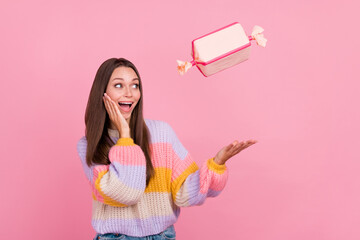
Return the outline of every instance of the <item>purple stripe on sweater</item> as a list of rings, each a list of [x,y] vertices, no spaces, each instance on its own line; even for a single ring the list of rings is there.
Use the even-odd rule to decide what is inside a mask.
[[[184,183],[185,185],[186,193],[185,197],[189,197],[188,202],[189,206],[198,205],[199,205],[203,204],[206,199],[206,197],[214,197],[220,194],[221,191],[216,191],[212,189],[209,188],[207,193],[205,194],[200,193],[200,171],[198,170],[188,176]],[[177,197],[181,198],[181,195]]]
[[[142,236],[157,234],[163,231],[169,226],[175,223],[177,220],[180,210],[174,215],[168,216],[157,216],[151,217],[147,219],[118,219],[96,220],[92,220],[92,225],[95,231],[100,234],[109,233],[120,233],[131,236],[138,237],[144,237]]]
[[[218,191],[211,189],[209,189],[207,195],[207,197],[214,197],[218,196],[221,192],[222,191]]]
[[[84,170],[86,176],[88,180],[88,181],[92,181],[93,177],[92,169],[87,166],[86,161],[86,155],[87,145],[87,141],[85,136],[84,136],[78,141],[77,146],[77,150],[79,157],[81,160],[82,166]]]
[[[173,149],[182,161],[185,158],[188,153],[188,152],[184,147],[177,137],[175,132],[169,124],[165,122],[157,120],[153,120],[145,119],[146,124],[148,127],[150,132],[151,138],[151,142],[154,143],[169,143],[172,145]]]
[[[145,182],[138,181],[139,178],[140,180],[142,175],[145,181],[146,177],[145,178],[146,173],[146,166],[139,166],[123,165],[117,162],[113,162],[111,166],[110,164],[109,171],[110,171],[115,174],[118,179],[123,183],[129,187],[136,189],[143,190],[145,186]]]
[[[204,202],[206,197],[205,195],[200,193],[200,172],[198,169],[197,171],[189,175],[185,181],[186,186],[186,190],[188,194],[189,198],[188,202],[190,206],[196,205],[200,205]]]

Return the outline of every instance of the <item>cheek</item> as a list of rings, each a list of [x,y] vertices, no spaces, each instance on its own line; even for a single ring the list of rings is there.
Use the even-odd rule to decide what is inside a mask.
[[[114,100],[114,99],[118,99],[122,94],[120,93],[122,92],[116,91],[109,89],[107,92],[107,93],[110,97],[110,98]]]
[[[141,96],[141,95],[140,91],[139,91],[135,93],[134,96],[137,100],[138,102],[139,100]]]

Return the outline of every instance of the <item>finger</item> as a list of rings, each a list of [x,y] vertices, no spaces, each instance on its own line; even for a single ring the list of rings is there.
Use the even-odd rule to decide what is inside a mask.
[[[119,105],[113,100],[109,97],[109,100],[112,107],[113,111],[114,112],[116,117],[117,117],[118,121],[122,122],[126,121],[121,112],[119,108]]]
[[[104,98],[106,98],[106,104],[108,111],[109,116],[112,121],[116,120],[115,119],[115,114],[110,101],[108,96]]]
[[[246,141],[246,143],[244,147],[244,149],[256,143],[257,142],[253,140],[250,140]]]
[[[236,154],[245,148],[246,148],[247,143],[243,141],[243,142],[238,143],[232,150],[230,153],[232,154]]]
[[[236,155],[237,154],[245,148],[246,144],[246,142],[242,141],[244,142],[240,142],[236,147],[232,153],[233,154],[232,156]]]
[[[240,142],[238,143],[234,146],[234,150],[239,150],[237,149],[242,148],[245,143],[244,142]]]
[[[108,98],[109,105],[110,105],[113,112],[117,114],[121,115],[121,113],[119,109],[118,104],[113,100],[106,94],[107,100]]]
[[[107,100],[105,96],[103,96],[103,102],[106,109],[109,115],[109,108]]]
[[[236,146],[240,143],[236,140],[234,141],[229,145],[230,147],[231,148],[227,149],[228,152],[232,152],[236,147]]]
[[[256,143],[257,142],[253,140],[249,140],[245,142],[243,142],[243,145],[234,152],[234,155],[238,154],[239,152]]]
[[[238,149],[234,152],[232,156],[234,156],[243,150],[241,147],[240,149]]]
[[[119,108],[118,103],[117,105],[114,101],[113,103],[113,107],[115,111],[117,117],[121,122],[125,121],[125,119],[122,114]]]
[[[116,117],[116,110],[114,105],[114,101],[110,98],[110,95],[109,97],[106,93],[106,95],[108,102],[109,106],[114,117]]]
[[[112,100],[108,94],[104,93],[104,95],[108,102],[111,102]]]
[[[128,125],[125,118],[123,116],[121,112],[117,103],[113,100],[106,94],[107,100],[108,98],[109,105],[111,109],[113,116],[114,120],[113,121],[120,125],[118,126],[120,127],[124,127]]]
[[[231,150],[234,145],[233,144],[232,142],[230,145],[229,143],[229,145],[225,147],[225,151],[227,152]]]
[[[102,98],[105,109],[106,107],[106,99],[104,95]]]
[[[235,141],[231,144],[230,143],[231,148],[228,148],[226,152],[225,150],[225,154],[228,156],[232,156],[232,155],[236,150],[239,146],[240,142],[239,144],[237,140]]]
[[[235,147],[238,143],[238,141],[236,140],[234,141],[227,146],[226,150],[228,150],[228,151]]]
[[[109,96],[109,104],[114,114],[118,112],[116,111],[117,109],[116,110],[117,106],[116,107],[115,103]]]

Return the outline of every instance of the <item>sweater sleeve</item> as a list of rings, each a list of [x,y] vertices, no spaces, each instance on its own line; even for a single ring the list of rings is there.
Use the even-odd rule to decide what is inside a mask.
[[[133,142],[133,138],[120,138],[115,145],[112,146],[109,151],[109,159],[111,163],[108,165],[92,165],[90,168],[86,163],[86,154],[87,142],[85,136],[78,141],[77,149],[86,176],[91,186],[93,199],[112,206],[123,207],[136,204],[140,199],[145,190],[146,182],[146,160],[141,148]]]
[[[228,176],[228,171],[226,165],[219,165],[214,162],[214,158],[211,158],[204,162],[200,168],[197,165],[195,161],[193,161],[191,156],[181,143],[177,137],[171,126],[167,124],[167,129],[169,140],[171,144],[171,148],[168,149],[172,165],[171,189],[173,200],[176,205],[180,207],[199,205],[203,204],[207,197],[217,197],[224,188],[226,184]]]

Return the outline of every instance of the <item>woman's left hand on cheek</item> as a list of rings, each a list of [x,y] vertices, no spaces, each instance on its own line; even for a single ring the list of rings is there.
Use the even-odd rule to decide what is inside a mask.
[[[214,159],[214,162],[220,165],[225,164],[226,161],[237,154],[241,151],[257,142],[256,140],[251,140],[240,142],[239,143],[236,139],[234,142],[229,145],[222,148],[217,154]]]

